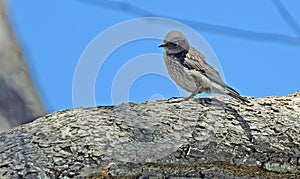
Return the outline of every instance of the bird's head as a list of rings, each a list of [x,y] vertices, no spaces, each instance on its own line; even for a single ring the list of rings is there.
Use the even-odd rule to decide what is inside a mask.
[[[181,32],[174,30],[172,31],[171,31],[165,36],[164,43],[157,47],[164,47],[165,51],[171,54],[182,53],[180,52],[188,51],[189,49],[189,44],[186,38]]]

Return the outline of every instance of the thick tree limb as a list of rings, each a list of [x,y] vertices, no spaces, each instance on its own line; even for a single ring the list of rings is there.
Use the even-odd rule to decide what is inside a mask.
[[[47,178],[79,178],[86,177],[127,176],[131,178],[144,178],[154,177],[158,178],[187,177],[210,178],[216,177],[231,178],[247,178],[251,177],[274,178],[285,178],[292,177],[297,178],[300,174],[300,91],[283,97],[270,97],[254,99],[249,99],[252,105],[246,106],[226,97],[202,98],[181,102],[181,98],[158,101],[150,101],[139,104],[132,103],[115,106],[104,106],[82,109],[74,109],[55,112],[30,123],[0,134],[0,178]]]

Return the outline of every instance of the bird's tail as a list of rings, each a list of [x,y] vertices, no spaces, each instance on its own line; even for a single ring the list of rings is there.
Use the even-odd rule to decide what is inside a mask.
[[[241,96],[237,91],[232,88],[228,86],[225,87],[226,93],[226,94],[234,98],[243,102],[244,104],[249,103],[250,103],[247,99]]]

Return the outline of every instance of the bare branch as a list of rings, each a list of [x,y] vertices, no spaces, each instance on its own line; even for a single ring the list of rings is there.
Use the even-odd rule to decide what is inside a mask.
[[[143,17],[162,17],[176,20],[186,24],[200,31],[202,31],[214,33],[229,36],[240,38],[248,40],[252,40],[266,42],[277,43],[296,46],[300,46],[300,37],[296,37],[288,35],[281,34],[275,33],[261,32],[242,29],[237,28],[233,27],[218,25],[207,23],[196,21],[188,20],[180,18],[168,16],[157,14],[150,12],[131,3],[127,2],[108,1],[104,1],[90,0],[88,1],[76,0],[81,2],[86,3],[100,7],[117,11],[122,11],[136,16]],[[286,19],[293,28],[294,30],[299,29],[296,31],[300,33],[299,26],[289,13],[285,9],[280,6],[282,11],[281,14],[288,14]]]
[[[297,178],[300,174],[300,125],[299,121],[300,111],[300,91],[289,95],[280,97],[248,98],[251,102],[250,106],[245,106],[230,98],[225,97],[207,98],[196,98],[185,102],[180,98],[156,101],[148,101],[140,104],[130,103],[113,106],[102,106],[90,108],[81,108],[59,111],[45,116],[30,123],[0,134],[0,178],[105,178],[109,175],[115,178],[125,177],[130,178],[169,178],[188,178],[192,176],[196,178]]]
[[[292,29],[299,35],[300,35],[300,25],[298,23],[293,17],[283,4],[280,0],[272,0],[272,2],[279,12],[283,19],[285,19],[285,20]]]

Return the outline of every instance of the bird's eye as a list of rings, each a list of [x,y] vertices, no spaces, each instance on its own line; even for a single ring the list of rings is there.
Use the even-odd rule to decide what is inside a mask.
[[[178,47],[179,46],[178,43],[172,43],[173,47]]]

